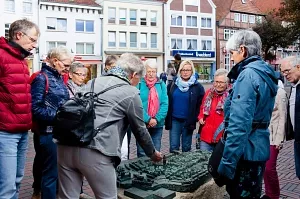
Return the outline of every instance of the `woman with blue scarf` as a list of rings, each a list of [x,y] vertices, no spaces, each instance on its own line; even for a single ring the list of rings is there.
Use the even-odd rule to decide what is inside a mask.
[[[168,85],[167,89],[168,93],[169,103],[168,113],[166,119],[165,126],[166,130],[170,130],[169,134],[170,144],[170,152],[179,151],[180,145],[180,137],[182,142],[182,151],[187,152],[191,150],[192,140],[193,131],[195,130],[198,116],[203,96],[205,92],[203,86],[199,83],[195,77],[195,69],[192,61],[186,60],[181,63],[179,68],[177,77],[174,82]]]

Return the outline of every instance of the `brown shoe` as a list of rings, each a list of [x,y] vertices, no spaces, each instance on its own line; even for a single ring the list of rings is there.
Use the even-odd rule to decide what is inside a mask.
[[[41,193],[39,192],[34,192],[32,195],[31,199],[41,199]]]

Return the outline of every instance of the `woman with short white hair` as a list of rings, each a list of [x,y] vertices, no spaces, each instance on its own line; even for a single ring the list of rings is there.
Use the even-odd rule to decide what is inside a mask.
[[[160,151],[161,145],[161,141],[164,123],[165,118],[167,114],[168,106],[168,99],[166,86],[164,82],[157,77],[157,64],[155,60],[147,59],[144,64],[146,68],[146,74],[144,78],[143,77],[137,87],[140,91],[140,95],[143,105],[143,109],[144,121],[147,127],[150,134],[156,150]],[[140,157],[146,156],[143,150],[137,142],[137,156]]]
[[[87,76],[88,68],[85,67],[82,63],[78,62],[73,62],[70,68],[69,75],[69,79],[67,85],[69,91],[70,97],[74,97],[76,93],[84,90],[85,88],[85,84],[84,82]]]

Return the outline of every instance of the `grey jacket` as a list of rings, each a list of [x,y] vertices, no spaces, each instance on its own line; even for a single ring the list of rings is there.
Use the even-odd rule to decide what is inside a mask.
[[[95,79],[94,93],[98,93],[107,88],[117,84],[124,84],[121,86],[113,89],[99,95],[97,102],[95,102],[95,106],[96,118],[94,122],[95,128],[98,131],[88,148],[94,149],[99,151],[105,155],[117,158],[115,164],[118,165],[121,160],[121,144],[130,123],[130,127],[136,139],[149,157],[152,156],[155,150],[152,140],[143,120],[143,109],[141,100],[139,94],[139,90],[135,87],[130,85],[128,81],[115,76],[102,76]],[[86,88],[89,92],[91,87],[91,81],[89,81]]]

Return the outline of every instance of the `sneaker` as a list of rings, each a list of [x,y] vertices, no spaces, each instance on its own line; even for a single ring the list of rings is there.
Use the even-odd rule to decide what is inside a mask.
[[[84,193],[81,193],[79,199],[94,199],[88,195]]]
[[[41,192],[34,192],[32,195],[31,199],[41,199]]]

